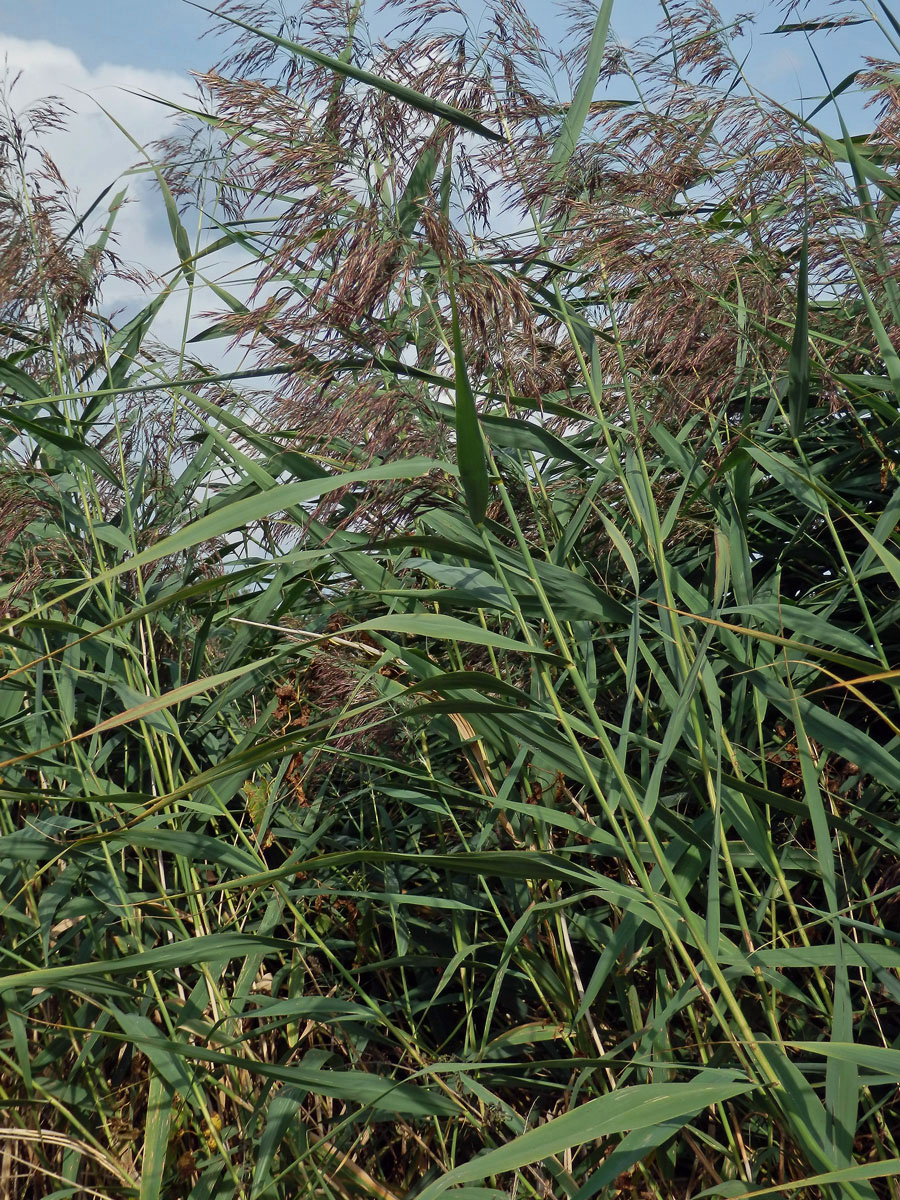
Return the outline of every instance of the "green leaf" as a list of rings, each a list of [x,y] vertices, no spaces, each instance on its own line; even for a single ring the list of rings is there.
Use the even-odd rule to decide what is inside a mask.
[[[358,483],[418,478],[433,469],[454,472],[450,464],[428,458],[415,458],[364,469],[270,488],[225,505],[208,515],[190,523],[136,555],[122,561],[55,598],[57,603],[90,588],[168,556],[262,520],[274,514]],[[49,602],[33,610],[28,616],[34,616],[48,607]],[[16,625],[22,620],[22,616],[8,620],[5,627]]]
[[[827,94],[811,113],[807,119],[811,121],[814,116],[854,83],[860,73],[860,69],[857,68],[842,79],[836,86],[829,90]]]
[[[757,670],[750,673],[754,687],[789,717],[793,717],[793,704],[795,700],[808,734],[824,747],[877,779],[886,787],[896,791],[900,788],[900,760],[855,725],[800,696],[794,697],[769,671]]]
[[[155,1063],[164,1061],[181,1066],[176,1068],[187,1073],[186,1063],[207,1063],[251,1072],[261,1077],[380,1111],[418,1117],[459,1115],[459,1106],[443,1092],[360,1070],[325,1069],[300,1062],[284,1065],[255,1060],[201,1046],[173,1041],[161,1036],[150,1021],[145,1024],[132,1023],[134,1031],[132,1039]]]
[[[792,1041],[787,1043],[790,1047],[803,1053],[815,1055],[850,1063],[861,1069],[883,1074],[893,1081],[900,1083],[900,1050],[885,1046],[865,1045],[851,1042],[841,1043],[834,1041],[825,1042],[813,1041]]]
[[[128,709],[113,715],[67,739],[63,744],[80,741],[98,734],[141,721],[145,721],[152,727],[166,731],[172,731],[168,723],[151,720],[158,714],[194,696],[206,693],[275,660],[268,658],[257,662],[252,662],[214,676],[199,678],[161,695],[148,695]],[[4,761],[0,765],[4,767],[15,761],[26,760],[41,752],[34,750]]]
[[[715,1083],[696,1082],[668,1084],[646,1084],[619,1088],[526,1132],[505,1145],[477,1156],[469,1162],[453,1169],[422,1192],[418,1200],[434,1200],[456,1183],[467,1183],[505,1172],[514,1171],[577,1146],[638,1129],[646,1129],[666,1122],[685,1121],[710,1105],[753,1091],[755,1085],[737,1081],[732,1076]]]
[[[117,487],[121,485],[115,473],[96,448],[88,444],[84,439],[71,436],[59,429],[51,419],[40,417],[28,418],[22,413],[5,406],[0,409],[0,417],[21,429],[31,434],[40,447],[43,455],[52,462],[55,457],[49,448],[53,447],[60,452],[54,467],[75,462],[87,467],[96,475]]]
[[[413,636],[428,637],[468,644],[489,646],[535,656],[559,662],[558,655],[491,631],[473,623],[463,621],[458,618],[438,613],[427,613],[423,612],[405,616],[399,614],[380,617],[346,628],[345,633],[360,631],[401,633]]]
[[[845,26],[866,23],[870,21],[870,17],[850,19],[846,17],[830,19],[825,18],[789,23],[784,23],[769,32],[773,34],[800,32],[806,33],[845,27]]]
[[[411,237],[422,213],[424,202],[427,197],[437,169],[438,157],[437,150],[430,146],[425,149],[411,172],[407,186],[397,204],[397,219],[400,231],[404,238]]]
[[[492,413],[480,416],[482,426],[488,435],[492,445],[519,450],[531,450],[552,459],[570,463],[582,469],[586,467],[595,473],[599,468],[596,459],[578,449],[571,441],[557,435],[533,422],[505,417]]]
[[[558,174],[572,156],[587,117],[602,65],[607,40],[613,0],[603,0],[597,15],[589,46],[584,70],[559,134],[551,152],[551,160]]]
[[[856,277],[871,326],[880,351],[898,403],[900,403],[900,358],[893,344],[862,277],[851,261],[851,267]]]
[[[251,1200],[270,1195],[274,1197],[278,1194],[272,1179],[272,1171],[277,1150],[290,1126],[297,1119],[308,1089],[291,1086],[286,1086],[276,1093],[269,1104],[266,1116],[266,1123],[256,1149]]]
[[[147,1111],[144,1123],[144,1139],[139,1200],[159,1200],[162,1195],[162,1184],[171,1126],[173,1103],[172,1093],[158,1073],[154,1071],[151,1075],[148,1090]]]
[[[0,384],[22,399],[38,401],[46,400],[49,395],[43,386],[21,369],[4,357],[0,362]]]
[[[636,1129],[627,1134],[606,1158],[600,1168],[589,1176],[585,1183],[574,1196],[572,1200],[588,1200],[642,1160],[652,1151],[674,1136],[683,1126],[681,1118],[669,1121],[663,1121],[646,1128]]]
[[[810,370],[808,308],[808,212],[804,204],[804,212],[801,253],[798,274],[795,325],[789,362],[788,390],[787,394],[791,435],[797,439],[804,429],[810,394]]]
[[[101,960],[20,971],[0,977],[0,994],[19,988],[41,988],[104,993],[104,975],[136,976],[150,970],[162,970],[205,962],[224,961],[265,950],[290,953],[293,947],[291,942],[255,935],[221,932],[168,944],[117,959]]]
[[[900,1157],[828,1171],[794,1180],[785,1181],[770,1187],[759,1188],[740,1183],[741,1191],[736,1190],[738,1181],[730,1181],[696,1194],[693,1200],[700,1200],[704,1197],[739,1197],[743,1200],[753,1200],[757,1197],[771,1196],[776,1198],[808,1189],[830,1188],[880,1178],[894,1179],[900,1176]]]
[[[188,234],[181,221],[176,203],[162,171],[145,149],[111,113],[98,104],[106,116],[120,131],[136,149],[140,151],[155,176],[162,195],[173,240],[185,278],[190,285],[194,280],[193,253]]]
[[[450,286],[454,357],[456,401],[456,444],[458,468],[471,520],[479,526],[484,520],[488,503],[489,483],[483,439],[473,392],[468,379],[455,297],[451,281]]]
[[[312,62],[382,91],[391,96],[418,109],[494,141],[503,141],[502,136],[486,127],[469,115],[451,105],[424,95],[407,86],[384,78],[355,66],[349,62],[330,56],[246,23],[227,13],[214,10],[188,0],[193,6],[230,23]]]

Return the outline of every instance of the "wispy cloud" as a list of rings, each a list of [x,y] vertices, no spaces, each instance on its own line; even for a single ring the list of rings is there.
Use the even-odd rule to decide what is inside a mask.
[[[0,70],[4,65],[9,83],[15,81],[8,98],[13,109],[20,112],[30,104],[54,96],[67,106],[64,128],[44,134],[40,144],[50,154],[75,197],[77,210],[84,212],[107,186],[121,179],[118,187],[127,187],[129,201],[120,212],[116,224],[117,251],[124,260],[164,275],[178,262],[163,202],[152,176],[122,175],[141,162],[141,154],[110,118],[114,117],[136,142],[150,150],[151,143],[172,131],[172,115],[166,107],[145,97],[149,95],[184,103],[192,85],[184,75],[109,62],[90,69],[73,50],[44,39],[22,39],[0,34]],[[164,308],[155,326],[158,336],[177,345],[181,340],[185,309],[175,299]],[[112,281],[104,288],[105,307],[135,309],[144,299],[134,284]],[[201,326],[194,320],[192,332]],[[203,309],[204,300],[194,307]]]

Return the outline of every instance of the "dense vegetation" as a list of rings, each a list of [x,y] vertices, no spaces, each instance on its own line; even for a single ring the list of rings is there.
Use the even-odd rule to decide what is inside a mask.
[[[103,281],[126,272],[114,245],[120,193],[79,214],[39,145],[58,107],[6,114],[0,136],[0,648],[0,1003],[0,1193],[3,1197],[392,1198],[790,1196],[847,1200],[900,1197],[900,487],[899,23],[883,3],[813,22],[791,12],[781,35],[818,45],[850,18],[869,21],[874,58],[799,118],[753,89],[728,28],[705,0],[663,4],[659,37],[626,51],[609,37],[610,4],[572,6],[570,41],[549,47],[515,0],[494,0],[472,29],[452,3],[390,8],[395,33],[374,39],[358,0],[281,7],[225,1],[216,18],[235,40],[170,141],[141,156],[172,225],[175,268],[119,323],[102,306]],[[162,304],[186,297],[204,332],[171,348],[152,336]],[[248,349],[239,371],[214,365],[227,344]],[[871,117],[867,134],[839,118],[844,105]]]

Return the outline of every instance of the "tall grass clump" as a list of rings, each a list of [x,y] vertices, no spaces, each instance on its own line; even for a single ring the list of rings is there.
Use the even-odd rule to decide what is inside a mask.
[[[492,0],[472,23],[456,4],[389,6],[393,32],[375,35],[359,0],[284,6],[224,0],[212,18],[233,42],[170,138],[145,161],[173,233],[173,267],[126,320],[103,315],[103,278],[124,271],[113,246],[121,194],[69,215],[64,184],[38,148],[52,105],[0,130],[0,454],[0,647],[0,1002],[0,1196],[132,1198],[672,1198],[776,1196],[849,1200],[900,1198],[900,626],[898,538],[900,23],[886,5],[787,16],[778,36],[817,41],[865,20],[880,54],[795,115],[757,90],[743,68],[742,32],[702,0],[663,4],[658,35],[631,48],[614,41],[612,0],[568,6],[568,39],[550,42],[515,0]],[[158,312],[176,302],[205,323],[174,348],[153,338]],[[244,350],[242,369],[216,367],[223,345]]]

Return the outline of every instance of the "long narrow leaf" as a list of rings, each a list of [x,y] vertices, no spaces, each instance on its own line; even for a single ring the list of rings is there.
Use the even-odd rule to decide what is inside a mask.
[[[451,105],[424,95],[405,85],[397,83],[360,68],[347,61],[327,55],[244,22],[229,13],[217,12],[197,3],[193,5],[292,53],[307,59],[312,62],[382,91],[391,96],[420,110],[489,139],[497,141],[503,140],[501,135],[491,130],[472,117]]]

